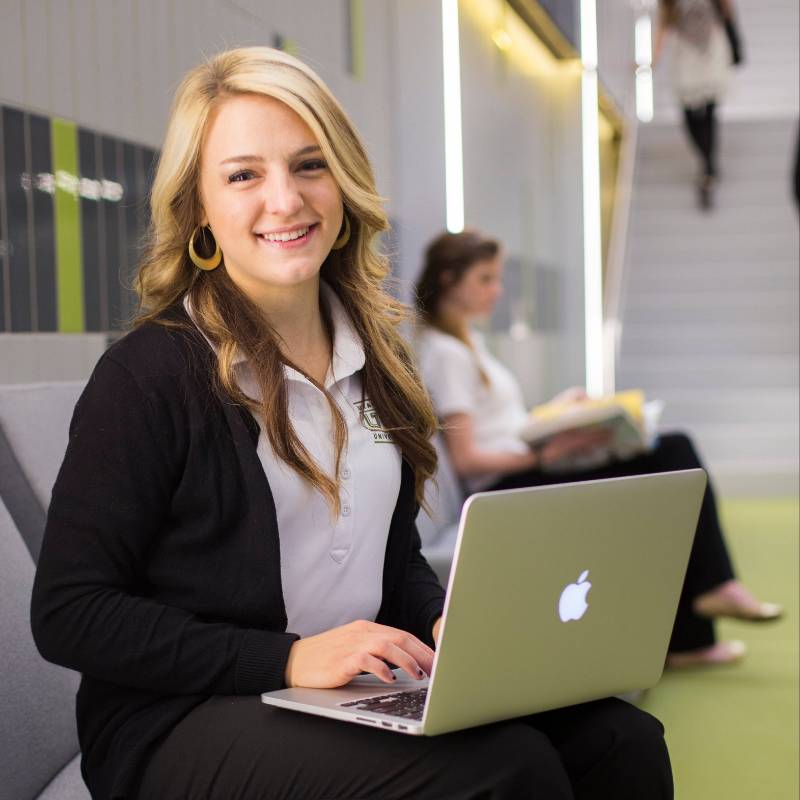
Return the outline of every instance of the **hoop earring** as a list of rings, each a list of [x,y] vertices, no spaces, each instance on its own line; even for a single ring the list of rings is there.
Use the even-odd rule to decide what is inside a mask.
[[[195,248],[194,241],[198,230],[202,230],[203,239],[205,242],[205,227],[198,226],[194,230],[190,238],[188,246],[188,250],[191,261],[200,269],[206,271],[211,271],[217,268],[221,262],[222,256],[220,247],[214,238],[215,250],[211,257],[205,258],[199,255]]]
[[[342,249],[348,242],[350,238],[351,232],[350,224],[348,215],[345,212],[344,217],[344,230],[335,241],[331,249],[335,250]]]

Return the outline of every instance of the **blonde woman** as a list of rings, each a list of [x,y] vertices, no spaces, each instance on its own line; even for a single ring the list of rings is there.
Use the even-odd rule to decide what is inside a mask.
[[[387,225],[367,158],[350,121],[320,79],[298,60],[269,48],[249,48],[222,53],[189,72],[177,91],[152,194],[152,241],[137,278],[143,310],[134,329],[103,356],[75,410],[67,453],[54,492],[34,590],[32,616],[35,639],[45,658],[83,672],[77,710],[85,779],[95,798],[368,798],[671,797],[671,772],[658,721],[626,704],[610,700],[430,739],[404,736],[265,707],[258,694],[285,686],[336,687],[364,671],[392,684],[391,663],[416,679],[430,672],[444,592],[422,556],[414,519],[425,481],[434,472],[433,413],[396,329],[405,311],[380,288],[388,267],[374,240]]]

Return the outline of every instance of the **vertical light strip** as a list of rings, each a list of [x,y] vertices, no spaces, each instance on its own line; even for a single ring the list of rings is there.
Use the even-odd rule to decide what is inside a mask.
[[[603,347],[602,256],[598,99],[596,7],[595,0],[581,0],[581,56],[583,69],[582,76],[582,157],[583,203],[584,285],[585,303],[585,353],[586,391],[591,396],[597,396],[603,393]]]
[[[635,60],[637,65],[635,81],[635,101],[637,118],[644,123],[652,121],[654,112],[652,63],[652,23],[649,13],[645,13],[636,19],[635,28]]]
[[[445,170],[446,212],[446,226],[448,231],[454,233],[462,231],[464,227],[463,154],[462,139],[460,68],[458,0],[442,0],[443,73],[444,81]]]

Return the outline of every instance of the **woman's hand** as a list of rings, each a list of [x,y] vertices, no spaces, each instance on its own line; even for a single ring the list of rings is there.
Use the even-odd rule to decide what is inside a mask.
[[[285,673],[286,684],[290,687],[332,688],[344,685],[362,672],[372,673],[386,683],[392,683],[396,678],[385,662],[389,662],[401,668],[414,679],[421,679],[432,670],[434,652],[430,648],[411,634],[401,630],[367,621],[356,621],[295,642],[290,650]]]
[[[550,402],[556,404],[565,404],[578,403],[589,399],[585,387],[579,386],[573,386],[557,394]]]
[[[612,438],[612,430],[606,426],[593,428],[570,430],[554,435],[542,446],[538,448],[539,464],[544,467],[557,463],[561,460],[580,453],[588,453],[595,449],[608,445]]]

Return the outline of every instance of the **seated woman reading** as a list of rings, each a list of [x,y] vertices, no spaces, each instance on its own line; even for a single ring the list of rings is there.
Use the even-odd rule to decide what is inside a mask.
[[[497,490],[702,467],[693,443],[684,433],[662,434],[653,449],[633,458],[582,471],[554,471],[550,468],[578,455],[590,458],[593,452],[607,444],[608,432],[600,428],[566,431],[551,438],[541,448],[531,449],[518,435],[528,416],[519,385],[509,370],[490,354],[472,323],[490,316],[502,291],[502,251],[499,243],[471,229],[458,234],[444,233],[432,242],[426,252],[424,266],[416,288],[420,324],[416,342],[421,373],[433,401],[455,471],[471,491]],[[710,484],[705,494],[670,646],[668,664],[674,667],[728,662],[740,659],[746,650],[740,641],[715,641],[713,619],[722,615],[755,622],[777,618],[782,611],[777,604],[758,602],[735,577],[717,512],[713,491]],[[554,400],[579,402],[586,394],[576,387],[561,394]]]
[[[414,521],[426,480],[435,470],[435,416],[397,328],[406,313],[381,287],[389,266],[375,242],[388,225],[364,149],[346,114],[319,78],[300,61],[267,47],[225,51],[189,72],[177,90],[152,193],[152,243],[137,275],[142,311],[133,330],[103,355],[75,409],[66,457],[55,485],[33,594],[32,623],[36,642],[45,658],[82,672],[77,708],[83,775],[94,798],[258,800],[336,798],[670,798],[673,784],[662,728],[656,720],[630,705],[611,699],[433,738],[405,736],[264,706],[258,694],[287,686],[338,687],[365,671],[391,685],[390,663],[416,679],[430,672],[445,594],[422,555]],[[379,443],[365,420],[365,408],[384,428]]]

